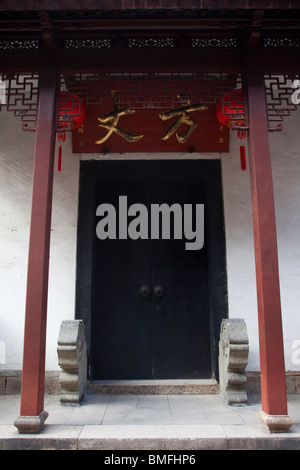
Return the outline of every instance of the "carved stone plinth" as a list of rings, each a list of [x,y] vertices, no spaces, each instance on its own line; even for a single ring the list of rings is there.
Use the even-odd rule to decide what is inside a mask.
[[[247,380],[245,370],[248,362],[249,344],[245,321],[241,319],[224,319],[221,324],[221,328],[219,346],[219,365],[220,387],[220,392],[224,399],[228,405],[236,405],[247,404],[246,384]]]
[[[14,424],[17,428],[20,434],[35,434],[39,433],[40,430],[48,416],[48,412],[44,411],[38,416],[20,416],[15,420]]]
[[[58,351],[58,363],[62,370],[60,375],[61,395],[61,404],[79,404],[85,393],[87,377],[87,360],[85,334],[84,322],[81,320],[62,321],[59,335],[57,353]]]
[[[263,411],[260,412],[260,417],[262,420],[266,428],[272,433],[281,433],[288,432],[290,428],[293,424],[293,422],[289,416],[287,415],[270,415],[266,413]]]

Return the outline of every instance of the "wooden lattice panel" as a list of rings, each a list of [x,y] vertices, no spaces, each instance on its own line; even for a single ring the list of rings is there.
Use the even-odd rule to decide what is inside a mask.
[[[269,131],[278,131],[282,130],[283,121],[285,117],[289,116],[291,112],[297,110],[297,105],[293,101],[293,94],[295,91],[294,86],[294,82],[298,79],[298,75],[291,76],[284,74],[265,74],[265,89],[267,106],[267,110],[269,122]]]

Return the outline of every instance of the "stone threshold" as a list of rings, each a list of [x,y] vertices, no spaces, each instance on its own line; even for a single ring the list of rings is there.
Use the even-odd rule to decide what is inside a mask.
[[[203,394],[219,394],[219,385],[217,381],[213,379],[205,379],[183,380],[178,379],[170,380],[112,380],[94,381],[87,384],[87,393],[102,394],[147,395],[174,395]]]

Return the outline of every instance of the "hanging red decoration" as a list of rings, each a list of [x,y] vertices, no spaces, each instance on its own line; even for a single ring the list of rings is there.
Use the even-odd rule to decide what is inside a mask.
[[[237,89],[230,93],[224,95],[221,100],[217,103],[216,111],[216,115],[219,122],[226,127],[229,128],[244,126],[245,124],[245,113],[243,101],[243,96],[242,89]],[[241,145],[240,148],[240,155],[241,167],[242,171],[246,171],[246,155],[245,146]],[[238,139],[244,139],[247,135],[245,130],[240,130],[240,128],[237,132]]]
[[[58,126],[62,131],[57,134],[58,141],[60,142],[59,148],[58,161],[58,171],[61,172],[62,152],[62,147],[61,143],[66,140],[66,135],[64,129],[71,127],[71,130],[75,130],[82,126],[85,120],[86,116],[86,107],[84,102],[76,95],[65,92],[60,92],[59,109],[59,121]]]
[[[58,171],[61,172],[62,153],[62,147],[61,143],[65,141],[66,137],[66,136],[65,132],[60,132],[57,134],[57,138],[60,143],[59,147],[58,160]]]
[[[65,92],[60,92],[59,109],[59,128],[65,128],[71,126],[72,130],[78,129],[84,122],[86,117],[86,107],[84,102],[76,95]]]
[[[244,171],[246,170],[246,154],[245,147],[246,146],[242,145],[240,147],[240,156],[241,166],[241,170]],[[242,139],[246,138],[247,135],[246,130],[240,130],[240,128],[237,132],[237,137],[242,140]]]
[[[237,89],[230,93],[226,94],[221,98],[217,104],[216,111],[218,121],[223,125],[229,128],[236,126],[243,126],[245,123],[245,119],[242,89]]]

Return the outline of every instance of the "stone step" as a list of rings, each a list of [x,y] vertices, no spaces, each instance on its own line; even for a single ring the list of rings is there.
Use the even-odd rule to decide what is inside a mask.
[[[108,394],[131,395],[191,395],[195,394],[206,395],[219,394],[219,385],[217,381],[213,379],[177,380],[114,380],[94,381],[87,384],[87,393],[96,394]]]
[[[200,464],[203,460],[203,456],[196,451],[199,450],[298,450],[300,445],[300,432],[299,424],[293,433],[273,434],[269,433],[262,426],[256,427],[237,425],[182,425],[178,426],[170,425],[153,426],[133,425],[91,425],[75,426],[47,425],[40,434],[32,435],[20,435],[10,426],[0,426],[0,450],[102,450],[106,451],[102,458],[123,456],[115,451],[125,451],[125,455],[135,455],[134,451],[145,451],[145,453],[139,453],[139,463],[154,463],[153,457],[149,461],[149,455],[158,450],[161,457],[159,464],[163,463],[162,459],[166,459],[167,451],[179,451],[178,456],[191,453],[196,458],[190,463]]]

